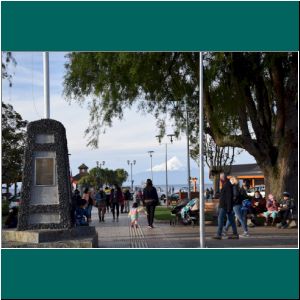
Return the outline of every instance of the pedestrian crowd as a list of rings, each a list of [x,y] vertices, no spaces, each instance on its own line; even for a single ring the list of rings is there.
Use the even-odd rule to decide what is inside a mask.
[[[263,197],[259,191],[255,191],[253,198],[249,197],[247,193],[248,188],[247,181],[243,181],[242,187],[239,186],[238,179],[235,177],[227,178],[224,173],[219,174],[222,187],[220,193],[218,213],[218,225],[217,234],[213,238],[219,240],[226,236],[230,239],[239,239],[237,224],[239,224],[243,229],[242,237],[249,237],[249,231],[248,227],[254,227],[258,225],[258,218],[260,217],[264,218],[264,226],[276,226],[284,229],[288,227],[288,220],[294,207],[294,202],[289,193],[285,191],[282,195],[282,199],[276,200],[273,194],[269,193],[266,199]],[[230,227],[232,228],[232,235],[227,235]],[[250,223],[247,222],[248,216],[250,219]]]
[[[92,210],[95,206],[98,210],[98,216],[99,222],[105,222],[105,215],[110,211],[112,215],[112,222],[118,222],[120,213],[127,213],[131,219],[131,223],[132,227],[138,227],[138,221],[140,213],[143,212],[147,215],[148,227],[153,228],[155,208],[159,203],[157,191],[153,185],[151,179],[147,179],[145,188],[142,190],[138,190],[135,195],[135,199],[131,208],[130,207],[130,200],[133,200],[132,194],[128,188],[123,192],[121,187],[115,184],[112,188],[106,187],[103,189],[102,187],[95,191],[88,188],[85,188],[81,196],[78,189],[75,190],[72,197],[72,220],[76,226],[88,226],[92,219]]]

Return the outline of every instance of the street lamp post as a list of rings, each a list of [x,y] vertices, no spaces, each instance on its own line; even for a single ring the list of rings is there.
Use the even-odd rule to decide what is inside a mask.
[[[129,160],[127,160],[128,165],[130,165],[131,167],[131,189],[133,193],[133,185],[134,181],[132,177],[132,166],[135,165],[136,164],[136,160],[133,160],[132,162]]]
[[[100,168],[101,171],[101,167],[105,165],[105,161],[102,161],[100,164],[98,160],[97,162],[96,160],[97,168]],[[101,185],[101,183],[99,179],[99,185]],[[98,178],[100,179],[102,178]]]
[[[199,201],[200,199],[199,208],[199,226],[200,248],[205,248],[205,215],[204,192],[204,164],[203,155],[204,153],[203,142],[204,122],[203,103],[203,53],[199,51],[199,138],[200,136],[199,145],[199,170],[200,168],[199,177]]]
[[[166,201],[168,207],[168,168],[167,164],[168,158],[168,150],[167,146],[168,144],[166,141],[165,146],[165,161],[166,177]],[[169,134],[167,136],[170,138],[170,142],[173,143],[173,136],[174,138],[175,134]],[[155,137],[157,137],[158,138],[160,145],[161,143],[162,136],[159,135]]]
[[[151,179],[153,183],[153,177],[152,164],[152,153],[153,155],[154,151],[148,151],[149,155],[150,155],[151,167]]]

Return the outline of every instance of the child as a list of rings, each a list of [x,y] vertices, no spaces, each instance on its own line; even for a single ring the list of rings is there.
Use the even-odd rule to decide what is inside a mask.
[[[268,224],[268,220],[271,215],[272,221],[272,225],[275,225],[275,220],[277,216],[278,212],[278,206],[277,202],[275,198],[272,194],[269,194],[268,197],[266,204],[267,211],[263,213],[263,214],[266,219],[265,224],[263,225],[267,226]]]
[[[17,227],[18,219],[18,209],[17,207],[13,207],[10,211],[9,209],[9,214],[4,224],[5,224],[5,228],[15,228]]]
[[[137,202],[134,202],[131,209],[130,208],[130,213],[129,211],[128,216],[130,216],[131,220],[131,227],[132,227],[136,226],[134,227],[138,228],[138,221],[139,215],[138,206]]]
[[[76,207],[75,214],[75,222],[76,226],[89,226],[87,219],[89,215],[85,207],[86,203],[86,200],[85,202],[83,198],[81,202],[82,203],[77,203],[80,204]]]

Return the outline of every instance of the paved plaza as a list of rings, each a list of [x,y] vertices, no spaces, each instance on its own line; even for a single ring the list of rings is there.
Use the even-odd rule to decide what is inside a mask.
[[[199,248],[199,227],[195,226],[179,224],[175,226],[170,226],[168,222],[156,221],[154,223],[155,228],[151,229],[147,227],[146,216],[142,215],[140,218],[140,224],[139,228],[130,228],[129,219],[126,213],[119,215],[119,222],[113,222],[111,211],[105,215],[105,222],[98,222],[97,209],[93,207],[92,216],[92,221],[91,225],[96,227],[98,233],[99,243],[99,248]],[[229,240],[225,238],[221,240],[213,240],[212,237],[216,232],[216,226],[206,225],[206,248],[298,248],[298,229],[279,229],[272,227],[266,227],[262,226],[249,229],[250,237],[242,237],[238,240]],[[242,233],[241,228],[238,229]]]

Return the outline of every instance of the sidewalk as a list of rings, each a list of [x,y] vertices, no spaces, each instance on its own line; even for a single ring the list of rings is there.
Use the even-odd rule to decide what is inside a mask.
[[[155,228],[151,229],[147,228],[147,223],[146,218],[143,214],[140,218],[140,228],[130,228],[128,214],[120,214],[119,218],[119,222],[113,222],[111,212],[105,214],[105,222],[98,223],[97,209],[93,207],[92,216],[92,221],[91,225],[96,227],[98,233],[99,243],[99,248],[199,248],[199,226],[193,227],[189,225],[185,226],[180,224],[175,226],[171,226],[165,222],[154,222]],[[206,247],[211,248],[298,248],[298,229],[279,229],[272,227],[257,227],[249,229],[250,237],[244,238],[242,237],[238,240],[229,240],[225,238],[222,240],[213,240],[212,237],[216,232],[216,226],[206,226]]]

